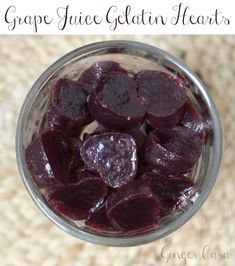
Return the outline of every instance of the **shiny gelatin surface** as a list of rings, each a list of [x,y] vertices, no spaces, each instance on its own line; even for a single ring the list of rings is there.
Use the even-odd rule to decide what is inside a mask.
[[[36,185],[42,191],[49,206],[58,213],[69,219],[83,221],[87,228],[100,233],[105,232],[129,235],[136,235],[156,229],[161,225],[163,218],[175,212],[183,211],[193,204],[200,192],[194,182],[185,176],[197,162],[200,156],[205,137],[204,118],[187,96],[188,87],[180,80],[163,71],[156,71],[145,69],[137,73],[129,73],[118,62],[110,61],[102,61],[93,64],[72,80],[65,78],[57,80],[51,89],[50,100],[41,131],[25,150],[25,155],[29,171]]]

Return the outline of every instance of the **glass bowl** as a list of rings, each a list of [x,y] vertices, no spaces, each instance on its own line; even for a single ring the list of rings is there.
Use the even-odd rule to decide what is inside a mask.
[[[161,238],[172,232],[181,226],[191,218],[200,208],[208,196],[215,182],[218,172],[220,164],[222,144],[222,137],[219,117],[215,105],[208,92],[205,86],[193,72],[185,65],[180,61],[167,53],[155,47],[142,43],[127,41],[105,41],[91,44],[77,49],[67,54],[58,60],[53,64],[39,77],[30,90],[24,102],[19,116],[16,135],[16,152],[19,170],[23,181],[29,193],[36,204],[47,217],[64,231],[80,239],[97,244],[112,246],[128,246],[144,244]],[[199,111],[203,117],[206,130],[206,140],[203,147],[202,153],[197,163],[191,171],[187,174],[197,185],[201,191],[197,199],[184,212],[173,214],[158,228],[150,232],[132,236],[120,234],[102,233],[98,233],[84,226],[84,224],[75,222],[65,218],[51,209],[47,204],[42,194],[35,184],[26,164],[24,149],[38,133],[44,122],[44,115],[49,99],[50,90],[54,81],[62,77],[67,77],[73,79],[77,78],[80,73],[95,62],[105,60],[111,60],[119,62],[123,67],[127,69],[130,75],[134,74],[143,69],[154,70],[163,70],[170,73],[180,79],[190,88],[188,96],[196,105]]]

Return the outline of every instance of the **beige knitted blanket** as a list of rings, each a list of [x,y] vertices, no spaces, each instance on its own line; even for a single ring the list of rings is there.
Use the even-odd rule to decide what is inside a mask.
[[[130,266],[185,265],[200,266],[235,265],[235,165],[234,161],[235,151],[235,36],[86,36],[82,37],[68,36],[0,36],[0,266],[16,265],[21,266],[94,266]],[[15,155],[15,131],[18,114],[23,101],[33,82],[50,64],[66,53],[73,49],[92,42],[110,39],[128,39],[145,42],[163,49],[180,58],[200,75],[209,88],[220,112],[223,129],[224,141],[224,147],[222,164],[219,176],[215,186],[207,201],[196,215],[186,224],[178,230],[165,238],[153,243],[137,247],[123,248],[103,247],[83,242],[68,235],[51,223],[38,209],[31,199],[23,185],[18,172]]]

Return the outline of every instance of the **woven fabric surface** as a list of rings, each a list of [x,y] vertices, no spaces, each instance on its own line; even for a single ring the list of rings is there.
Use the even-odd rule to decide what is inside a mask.
[[[199,266],[234,265],[235,259],[235,166],[234,162],[235,148],[235,36],[92,36],[0,36],[0,183],[0,266],[7,266],[13,265],[22,266],[78,266],[127,266],[186,265]],[[182,60],[201,76],[211,93],[220,113],[223,131],[223,153],[221,169],[215,186],[207,201],[192,219],[175,232],[161,240],[145,245],[134,247],[124,248],[104,247],[87,243],[66,234],[50,222],[39,210],[33,202],[23,185],[16,165],[15,148],[15,132],[18,115],[24,99],[32,84],[49,65],[66,53],[78,47],[92,42],[110,39],[127,39],[145,42],[165,50]],[[204,258],[201,254],[206,247],[207,252]]]

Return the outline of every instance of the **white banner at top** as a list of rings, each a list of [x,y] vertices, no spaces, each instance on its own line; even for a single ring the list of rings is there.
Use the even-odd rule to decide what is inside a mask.
[[[146,0],[142,1],[132,0],[101,0],[97,1],[93,0],[58,0],[54,1],[50,0],[31,1],[25,0],[0,0],[0,34],[103,34],[235,34],[235,16],[233,0],[214,1],[198,0]]]

